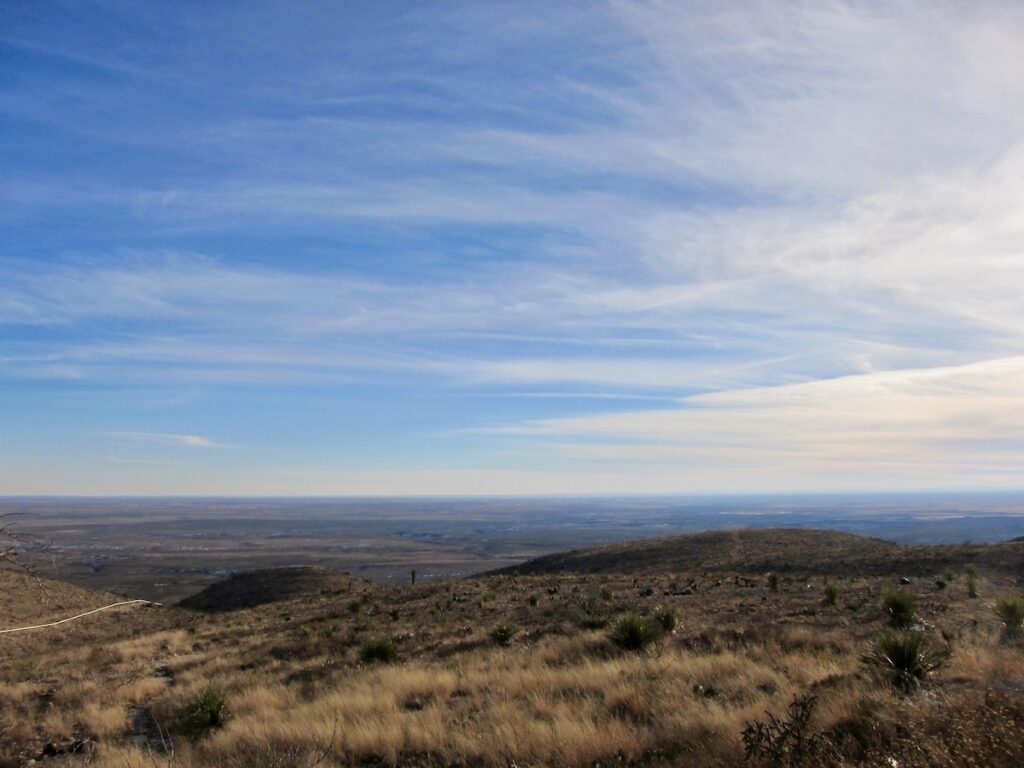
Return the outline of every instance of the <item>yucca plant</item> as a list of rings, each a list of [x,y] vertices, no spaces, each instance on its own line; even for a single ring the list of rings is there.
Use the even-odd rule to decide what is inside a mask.
[[[676,611],[670,606],[659,606],[655,608],[654,619],[664,632],[671,632],[676,627]]]
[[[828,606],[835,606],[837,603],[839,592],[838,588],[835,584],[831,582],[825,585],[824,594],[824,604]]]
[[[507,646],[518,630],[518,628],[513,624],[505,622],[500,622],[494,626],[490,634],[493,641],[500,646]]]
[[[379,636],[368,640],[360,647],[360,658],[365,663],[392,663],[397,657],[397,648],[393,640],[387,637]]]
[[[883,630],[871,640],[868,651],[862,656],[863,662],[873,669],[899,691],[909,694],[915,690],[927,679],[930,674],[945,664],[950,654],[948,649],[936,646],[925,633],[908,630]]]
[[[619,620],[614,626],[609,637],[615,644],[624,649],[637,651],[642,650],[656,642],[660,634],[656,624],[637,614],[628,614]]]
[[[978,596],[977,582],[976,575],[972,572],[967,574],[966,579],[967,596],[972,599],[977,598]]]
[[[1019,638],[1024,630],[1024,599],[1013,595],[1005,595],[997,599],[993,607],[993,611],[1002,623],[1004,628],[1004,638],[1013,639]]]
[[[212,685],[207,685],[199,691],[189,704],[187,711],[187,724],[194,735],[199,736],[222,726],[230,719],[231,715],[227,708],[226,696],[222,690]]]
[[[914,621],[914,614],[916,610],[916,598],[910,593],[894,589],[883,594],[882,603],[882,608],[888,619],[890,626],[895,629],[904,629],[912,625]]]

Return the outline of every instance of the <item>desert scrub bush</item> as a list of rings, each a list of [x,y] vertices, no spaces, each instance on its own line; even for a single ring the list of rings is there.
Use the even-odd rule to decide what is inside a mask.
[[[360,649],[360,659],[365,663],[391,663],[395,661],[397,657],[397,649],[393,640],[387,637],[380,636],[371,638],[364,642]]]
[[[528,597],[528,604],[532,607],[536,607],[539,602],[539,595],[536,593],[531,593]]]
[[[676,611],[670,606],[656,606],[654,613],[654,619],[664,632],[670,632],[675,629],[676,623]]]
[[[749,722],[741,733],[746,759],[766,766],[793,768],[822,765],[831,757],[830,750],[831,744],[824,734],[810,732],[810,722],[816,702],[816,696],[794,697],[793,702],[788,706],[786,718],[780,719],[768,712],[769,720]]]
[[[184,718],[187,729],[194,737],[198,737],[223,726],[230,719],[231,715],[227,707],[227,699],[223,690],[213,685],[205,685],[187,705]]]
[[[518,629],[515,625],[507,622],[500,622],[492,628],[490,635],[492,640],[499,646],[507,646],[510,642],[513,636],[517,633]]]
[[[974,572],[968,572],[966,575],[966,584],[967,596],[972,599],[978,598],[977,579]]]
[[[913,624],[916,607],[916,598],[910,593],[899,590],[891,590],[884,593],[882,599],[882,608],[891,627],[895,629],[905,629]]]
[[[864,663],[899,691],[909,694],[918,688],[931,674],[946,663],[950,655],[948,649],[935,646],[925,633],[902,629],[904,630],[883,630],[871,640],[867,652],[861,657]]]
[[[779,583],[779,576],[775,573],[768,573],[767,578],[768,584],[771,591],[776,592],[778,591]]]
[[[640,651],[655,643],[660,635],[656,624],[637,614],[628,614],[620,619],[613,627],[609,636],[613,643],[624,650]]]
[[[1024,630],[1024,601],[1019,597],[1011,595],[1005,595],[997,599],[992,610],[1003,625],[1004,639],[1018,639]]]
[[[839,591],[837,586],[832,582],[825,584],[823,601],[826,606],[834,606],[837,604]]]
[[[606,616],[591,614],[585,614],[579,618],[577,623],[580,628],[591,630],[603,629],[608,626],[609,620]]]

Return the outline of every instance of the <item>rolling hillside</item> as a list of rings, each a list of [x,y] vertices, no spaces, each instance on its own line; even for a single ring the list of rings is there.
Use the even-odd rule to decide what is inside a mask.
[[[770,571],[814,574],[875,575],[895,574],[924,575],[974,562],[985,569],[1013,574],[1024,573],[1024,541],[1017,540],[996,544],[978,544],[910,546],[834,531],[798,529],[741,529],[699,533],[614,544],[548,555],[494,572],[504,574],[551,574],[569,572],[598,574],[685,571],[760,573]]]
[[[371,581],[319,566],[293,566],[259,570],[238,574],[223,581],[217,582],[178,603],[180,607],[207,612],[231,611],[259,606],[264,604],[320,595],[342,595],[371,588]]]

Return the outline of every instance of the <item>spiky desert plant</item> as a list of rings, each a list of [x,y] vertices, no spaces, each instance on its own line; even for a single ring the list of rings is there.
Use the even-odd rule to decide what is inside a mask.
[[[969,572],[966,576],[966,582],[967,596],[972,599],[977,598],[978,597],[977,582],[976,576],[974,572]]]
[[[1004,626],[1004,638],[1009,639],[1018,639],[1024,631],[1024,599],[1014,595],[1005,595],[998,598],[993,607],[993,611]]]
[[[824,604],[828,606],[833,606],[837,604],[838,596],[839,592],[838,588],[835,584],[831,582],[825,585],[824,594]]]
[[[227,707],[227,698],[222,689],[212,685],[205,685],[190,702],[187,708],[186,716],[188,728],[194,736],[201,736],[210,731],[221,727],[230,719],[231,715]]]
[[[675,610],[670,606],[656,606],[654,613],[654,619],[665,632],[670,632],[675,629],[677,619]]]
[[[904,629],[913,624],[916,607],[916,598],[910,593],[899,590],[892,590],[884,593],[882,599],[882,608],[891,627],[895,629]]]
[[[492,628],[490,635],[493,641],[500,646],[507,646],[518,630],[515,625],[507,622],[500,622]]]
[[[897,690],[908,694],[914,691],[927,679],[930,674],[945,664],[950,655],[948,649],[935,646],[927,635],[922,632],[907,630],[883,630],[871,640],[868,650],[862,657],[863,662],[874,670]]]
[[[371,638],[364,642],[360,649],[360,659],[365,663],[392,663],[397,657],[397,648],[393,640],[387,637],[381,636]]]
[[[611,640],[622,649],[637,651],[642,650],[656,642],[660,634],[656,624],[637,614],[628,614],[620,619],[614,626],[610,634]]]

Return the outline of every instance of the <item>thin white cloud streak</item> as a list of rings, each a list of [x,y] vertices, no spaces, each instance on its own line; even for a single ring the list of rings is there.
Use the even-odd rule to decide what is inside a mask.
[[[201,435],[126,431],[108,431],[99,434],[122,440],[178,447],[199,448],[207,448],[222,447],[221,444]]]

